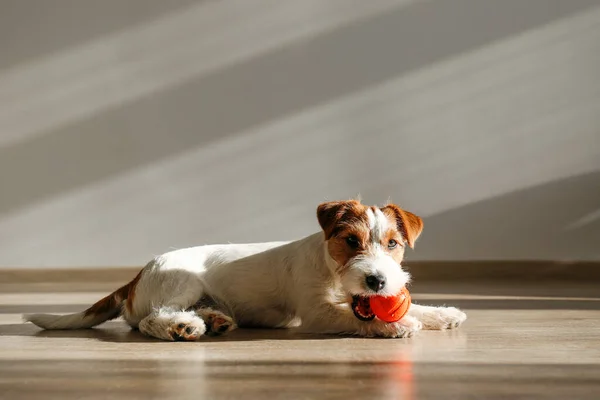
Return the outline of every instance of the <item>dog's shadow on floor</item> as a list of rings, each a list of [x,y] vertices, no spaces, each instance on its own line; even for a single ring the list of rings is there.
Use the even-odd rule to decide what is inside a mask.
[[[0,325],[0,337],[16,336],[20,337],[84,339],[115,343],[169,343],[164,341],[148,337],[136,330],[132,330],[123,322],[116,321],[106,323],[97,328],[77,330],[42,330],[30,323]],[[238,329],[225,335],[219,336],[204,336],[195,343],[239,342],[258,341],[303,340],[317,340],[338,339],[345,336],[309,334],[300,333],[292,329]]]

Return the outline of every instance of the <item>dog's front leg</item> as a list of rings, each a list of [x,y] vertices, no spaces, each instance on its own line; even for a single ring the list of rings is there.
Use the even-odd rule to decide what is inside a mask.
[[[423,325],[423,329],[432,330],[438,330],[458,328],[467,318],[466,314],[460,310],[454,307],[438,307],[418,305],[413,303],[410,307],[407,315],[420,321]]]
[[[398,322],[392,323],[387,323],[377,319],[370,321],[362,321],[355,317],[353,313],[346,304],[334,304],[326,302],[316,306],[307,307],[299,312],[302,321],[301,330],[305,332],[318,333],[343,334],[357,335],[364,337],[380,337],[397,338],[410,337],[415,333],[422,328],[422,324],[414,318],[407,316]]]

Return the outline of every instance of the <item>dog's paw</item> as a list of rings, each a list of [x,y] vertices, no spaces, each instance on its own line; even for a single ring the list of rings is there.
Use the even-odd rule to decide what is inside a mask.
[[[193,341],[198,339],[206,332],[206,326],[203,320],[193,312],[175,311],[167,308],[163,308],[143,319],[139,324],[139,331],[148,336],[170,341]]]
[[[168,334],[173,341],[194,341],[198,340],[201,336],[205,334],[207,328],[205,324],[200,318],[196,318],[186,321],[184,321],[175,319],[171,324],[168,329]]]
[[[206,334],[211,336],[215,336],[227,333],[235,329],[236,325],[233,319],[229,316],[219,311],[208,308],[205,309],[197,310],[198,315],[200,315],[204,321],[206,325]]]
[[[415,332],[423,329],[423,325],[421,321],[414,317],[406,315],[401,319],[398,323]]]
[[[410,316],[406,316],[399,321],[392,323],[382,323],[378,326],[377,330],[378,336],[390,338],[408,338],[413,336],[424,327],[421,322],[415,318]]]
[[[467,315],[460,310],[454,307],[437,307],[423,313],[420,318],[420,319],[423,324],[423,328],[429,330],[436,330],[453,329],[458,327],[467,319]]]
[[[232,318],[224,314],[219,312],[215,312],[214,314],[210,314],[205,321],[207,325],[207,334],[212,335],[219,335],[224,334],[231,331],[236,328],[236,326]]]

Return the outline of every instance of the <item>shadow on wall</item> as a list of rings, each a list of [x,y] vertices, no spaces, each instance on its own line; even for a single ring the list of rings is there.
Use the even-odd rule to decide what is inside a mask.
[[[456,0],[443,2],[419,2],[328,31],[306,41],[299,41],[232,65],[227,65],[205,75],[195,76],[164,89],[157,95],[141,97],[123,104],[121,99],[104,108],[96,107],[95,114],[41,124],[47,109],[59,105],[50,116],[52,120],[111,92],[106,85],[93,86],[101,77],[79,71],[76,76],[68,75],[60,85],[55,75],[48,85],[56,91],[36,91],[34,97],[21,94],[20,107],[40,98],[52,99],[46,104],[38,105],[19,118],[8,118],[17,128],[32,121],[44,132],[0,150],[0,181],[5,189],[0,202],[0,213],[8,214],[18,209],[88,184],[110,178],[139,167],[235,135],[244,130],[359,91],[385,81],[530,30],[596,5],[594,0],[549,1],[546,7],[533,7],[525,2],[515,0],[489,3],[472,0]],[[130,63],[145,65],[143,55],[137,54],[141,61],[130,56],[110,61],[111,72],[115,74]],[[57,103],[54,99],[65,91],[77,93],[80,86],[90,91]],[[124,95],[137,81],[128,76],[114,90]],[[144,78],[150,72],[140,69],[135,76]],[[14,170],[19,170],[20,179],[13,179]],[[64,67],[77,68],[69,62]],[[6,104],[15,102],[13,95]],[[166,48],[177,43],[164,43]]]
[[[600,171],[568,178],[460,207],[425,219],[425,229],[413,256],[409,255],[410,259],[431,260],[447,260],[450,253],[455,260],[494,259],[530,259],[543,254],[546,259],[559,260],[597,260],[600,256]]]

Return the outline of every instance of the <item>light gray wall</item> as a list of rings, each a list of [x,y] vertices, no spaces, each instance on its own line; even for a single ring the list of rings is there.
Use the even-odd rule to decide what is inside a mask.
[[[353,197],[360,193],[367,203],[382,203],[389,199],[425,217],[425,231],[411,259],[529,259],[600,260],[600,1],[585,0],[304,0],[201,1],[187,0],[1,0],[0,10],[0,267],[135,265],[169,249],[207,243],[293,239],[316,231],[315,206],[323,200]]]

